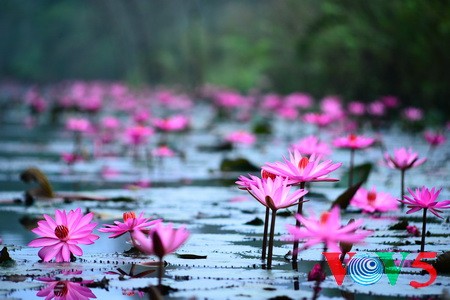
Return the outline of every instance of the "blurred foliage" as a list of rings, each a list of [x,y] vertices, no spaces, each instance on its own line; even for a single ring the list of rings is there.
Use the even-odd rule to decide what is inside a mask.
[[[423,102],[441,112],[443,106],[448,110],[449,89],[450,47],[450,1],[442,0],[363,1],[353,0],[164,0],[90,0],[2,0],[0,4],[0,78],[26,80],[36,82],[49,82],[72,78],[122,80],[133,83],[178,84],[193,87],[208,82],[231,87],[244,91],[254,88],[287,93],[300,90],[321,97],[327,94],[340,94],[346,99],[368,101],[387,94],[399,96],[404,102],[421,107]]]

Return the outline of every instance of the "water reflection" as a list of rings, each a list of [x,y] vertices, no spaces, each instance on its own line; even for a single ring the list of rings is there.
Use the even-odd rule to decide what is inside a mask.
[[[35,296],[41,297],[45,297],[46,300],[54,299],[61,300],[66,300],[72,299],[85,300],[93,298],[96,298],[95,294],[91,291],[92,290],[84,285],[93,281],[82,281],[60,280],[56,280],[52,278],[39,278],[40,281],[46,282],[46,284]]]

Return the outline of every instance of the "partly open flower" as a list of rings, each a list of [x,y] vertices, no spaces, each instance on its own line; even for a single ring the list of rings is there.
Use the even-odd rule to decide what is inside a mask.
[[[430,146],[435,147],[445,143],[446,140],[445,135],[437,132],[436,133],[431,131],[427,131],[424,133],[424,137],[427,142]]]
[[[151,229],[148,235],[142,232],[143,231],[136,230],[131,233],[134,245],[137,248],[144,253],[151,255],[155,255],[161,259],[166,255],[171,253],[178,249],[187,239],[189,236],[189,231],[183,226],[178,229],[174,229],[172,223],[166,225],[159,223]]]
[[[386,153],[384,157],[388,166],[394,169],[405,170],[422,165],[426,160],[426,158],[419,159],[418,153],[414,152],[411,148],[408,149],[404,148],[394,149],[394,155],[392,156]]]
[[[365,212],[373,213],[374,212],[384,212],[398,209],[398,202],[393,196],[388,193],[382,192],[377,192],[374,186],[370,191],[362,187],[361,186],[351,200],[350,204],[356,207],[360,208]]]
[[[76,244],[92,244],[100,237],[91,233],[98,223],[91,223],[94,213],[89,213],[83,216],[80,208],[69,212],[56,210],[54,219],[44,213],[44,220],[38,222],[38,227],[31,231],[42,237],[33,240],[29,244],[30,247],[42,247],[38,254],[43,261],[47,262],[55,258],[55,262],[69,262],[71,258],[71,254],[76,255],[82,255],[84,251]]]
[[[320,141],[320,140],[317,136],[311,135],[302,139],[296,143],[291,146],[292,149],[296,149],[297,150],[301,153],[305,155],[311,155],[315,153],[317,155],[323,155],[325,156],[330,154],[331,152],[330,147],[324,142]]]
[[[299,203],[299,199],[309,192],[303,189],[299,189],[290,194],[291,186],[288,186],[288,180],[280,177],[276,177],[275,179],[270,178],[270,177],[265,180],[255,177],[255,184],[250,184],[249,192],[255,199],[265,206],[270,208],[271,210],[275,211],[279,209],[286,208],[295,205]]]
[[[336,138],[333,142],[334,146],[338,148],[352,149],[354,150],[367,148],[371,146],[375,143],[375,139],[373,138],[367,137],[360,135],[350,134],[349,136]]]
[[[442,213],[442,209],[450,209],[450,200],[438,201],[436,200],[440,193],[442,189],[437,190],[433,187],[430,191],[427,187],[422,187],[414,190],[414,191],[408,188],[408,190],[411,196],[404,196],[404,200],[397,200],[407,205],[411,209],[407,211],[407,214],[413,213],[418,211],[422,209],[427,209],[431,211],[436,217],[442,218],[438,213]]]
[[[294,151],[290,152],[290,156],[289,160],[284,157],[284,162],[267,163],[261,168],[264,170],[274,175],[284,177],[289,179],[289,184],[298,184],[302,182],[329,181],[338,181],[338,179],[330,178],[329,179],[328,174],[340,167],[343,163],[334,163],[330,160],[326,160],[320,163],[321,157],[320,155],[312,154],[309,158],[306,156],[302,156],[298,150],[294,149]]]
[[[294,217],[303,225],[301,228],[291,225],[287,225],[288,230],[293,240],[307,240],[302,249],[308,248],[316,244],[324,243],[328,251],[333,252],[340,252],[340,249],[338,245],[339,242],[351,243],[353,244],[362,242],[372,232],[368,231],[355,231],[360,227],[363,222],[361,219],[344,226],[341,226],[340,212],[339,207],[335,206],[331,211],[322,213],[318,219],[313,216],[307,218],[298,214]]]
[[[114,225],[106,224],[104,228],[97,229],[101,232],[108,233],[112,233],[108,238],[116,238],[128,232],[132,233],[134,230],[141,231],[149,231],[150,227],[162,221],[161,219],[152,220],[143,217],[143,211],[137,218],[134,212],[124,212],[123,215],[123,222],[118,221],[114,221]]]

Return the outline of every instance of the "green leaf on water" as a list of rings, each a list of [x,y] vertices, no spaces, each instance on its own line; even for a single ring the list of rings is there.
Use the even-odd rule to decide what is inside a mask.
[[[360,165],[354,166],[353,171],[353,181],[354,183],[361,182],[363,183],[367,181],[368,178],[373,167],[373,164],[369,163],[365,163]],[[339,182],[336,183],[336,187],[346,187],[348,186],[349,176],[349,171],[345,172],[347,173],[344,173]]]
[[[220,169],[221,171],[226,172],[230,172],[237,171],[235,172],[246,171],[251,172],[256,171],[260,171],[260,168],[257,167],[244,158],[230,159],[226,159],[226,158],[221,162]]]
[[[260,226],[264,224],[264,222],[259,218],[257,217],[252,220],[245,223],[245,225],[247,225]]]
[[[206,255],[202,255],[188,254],[177,254],[177,257],[183,259],[206,259],[207,257]]]
[[[363,181],[360,181],[360,182],[354,185],[346,190],[339,196],[337,198],[332,204],[331,208],[332,208],[336,205],[340,205],[338,206],[342,209],[346,209],[350,203],[351,200],[357,191],[360,187],[362,185]]]
[[[14,266],[16,263],[10,256],[8,251],[7,248],[8,247],[3,247],[3,248],[0,253],[0,267],[6,268]]]

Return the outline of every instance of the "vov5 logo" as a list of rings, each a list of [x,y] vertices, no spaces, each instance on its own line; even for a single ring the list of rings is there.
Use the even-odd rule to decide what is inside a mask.
[[[390,285],[395,285],[405,260],[409,253],[407,252],[375,252],[375,256],[370,256],[366,254],[359,254],[355,256],[356,252],[348,252],[349,258],[346,269],[342,264],[340,260],[341,253],[337,252],[323,252],[328,264],[337,284],[341,286],[347,274],[357,283],[363,285],[372,285],[379,281],[382,277],[383,273],[387,275]],[[416,268],[424,270],[429,273],[429,279],[425,282],[411,281],[410,285],[415,288],[422,288],[431,285],[436,279],[437,273],[433,266],[428,263],[422,261],[422,259],[432,259],[436,257],[437,252],[419,252],[411,265],[412,268]],[[401,261],[398,267],[394,262],[394,254],[401,255]]]

